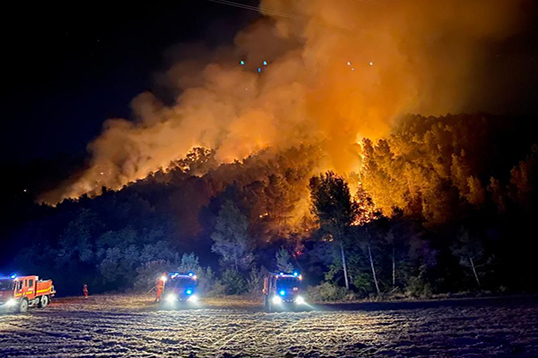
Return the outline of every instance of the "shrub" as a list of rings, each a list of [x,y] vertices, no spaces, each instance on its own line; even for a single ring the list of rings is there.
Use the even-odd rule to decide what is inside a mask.
[[[145,263],[136,269],[137,274],[136,279],[134,283],[134,290],[141,293],[146,292],[152,289],[155,285],[157,278],[161,276],[163,272],[168,272],[173,266],[170,262],[163,260],[156,260]]]
[[[225,292],[225,288],[221,281],[217,279],[214,272],[210,267],[204,268],[206,269],[200,268],[199,271],[199,275],[198,288],[202,295],[208,297],[222,296]]]
[[[199,263],[199,258],[193,253],[189,253],[191,254],[184,253],[181,259],[181,261],[177,271],[181,273],[193,272],[194,273],[198,276],[202,276],[202,272],[203,270]]]
[[[428,298],[432,297],[432,290],[430,284],[419,277],[412,277],[409,279],[409,283],[407,287],[406,292],[408,296]]]
[[[237,270],[229,268],[225,270],[222,274],[221,281],[225,288],[225,293],[228,295],[235,295],[242,294],[246,292],[247,288],[246,282],[241,273]]]
[[[263,276],[264,278],[263,270],[259,270],[254,266],[251,270],[249,274],[249,276],[247,280],[247,290],[249,294],[255,297],[261,296],[263,285]]]
[[[324,282],[317,286],[311,286],[307,288],[307,295],[309,300],[315,302],[338,301],[348,300],[354,298],[350,291],[343,287],[341,287],[329,282]]]

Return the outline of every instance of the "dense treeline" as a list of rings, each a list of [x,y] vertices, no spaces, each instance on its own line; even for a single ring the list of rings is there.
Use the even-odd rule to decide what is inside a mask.
[[[376,142],[366,139],[361,144],[361,172],[343,177],[331,172],[315,173],[324,155],[317,147],[302,147],[275,154],[268,151],[235,163],[216,166],[210,151],[198,149],[168,173],[160,173],[117,192],[106,191],[99,197],[64,203],[55,208],[30,204],[25,198],[15,197],[18,221],[6,222],[5,236],[10,247],[3,270],[37,274],[54,279],[60,293],[77,294],[85,282],[96,292],[133,289],[144,291],[151,289],[156,275],[164,270],[198,271],[206,294],[258,293],[264,271],[299,269],[312,287],[311,294],[321,299],[336,299],[400,293],[415,295],[474,290],[505,292],[537,290],[538,282],[533,263],[534,218],[538,207],[536,188],[538,164],[538,145],[527,119],[476,114],[448,116],[440,118],[412,116],[402,119],[389,136]]]

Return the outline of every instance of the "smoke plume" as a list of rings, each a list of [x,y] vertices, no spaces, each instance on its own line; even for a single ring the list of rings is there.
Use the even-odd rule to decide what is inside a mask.
[[[87,146],[91,156],[88,168],[79,175],[66,181],[57,189],[42,196],[41,201],[51,204],[83,195],[99,195],[103,187],[115,190],[158,171],[170,169],[175,161],[184,157],[194,146],[214,150],[216,160],[221,163],[239,160],[268,148],[278,152],[302,144],[320,144],[326,153],[326,160],[318,165],[320,170],[332,169],[342,173],[356,170],[360,164],[358,142],[365,137],[377,139],[388,134],[394,122],[403,114],[441,115],[470,108],[466,100],[480,93],[480,83],[473,80],[473,72],[483,64],[487,47],[517,32],[522,22],[521,0],[262,0],[260,6],[264,18],[237,35],[234,48],[217,51],[211,62],[202,66],[191,58],[170,68],[166,82],[177,95],[173,104],[166,104],[151,93],[142,93],[132,101],[133,120],[111,119],[105,122],[102,134]]]

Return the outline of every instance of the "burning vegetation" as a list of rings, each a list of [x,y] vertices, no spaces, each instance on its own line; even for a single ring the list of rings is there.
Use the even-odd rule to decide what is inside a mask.
[[[54,261],[48,274],[62,286],[82,278],[100,290],[131,288],[146,289],[157,272],[195,270],[203,288],[216,294],[257,292],[263,271],[284,267],[302,268],[311,285],[322,283],[310,292],[319,299],[343,299],[351,288],[355,296],[400,292],[419,295],[468,289],[521,290],[536,282],[530,269],[524,233],[532,226],[529,220],[536,211],[537,141],[529,117],[485,114],[494,111],[504,99],[485,85],[504,81],[479,72],[492,48],[527,26],[527,1],[502,0],[380,1],[305,1],[263,0],[260,7],[267,16],[237,35],[234,48],[219,49],[207,63],[189,61],[176,64],[159,79],[176,96],[171,104],[147,92],[133,99],[133,119],[108,119],[101,135],[89,144],[90,159],[86,168],[53,190],[43,193],[38,200],[57,208],[42,207],[37,219],[12,235],[24,244],[39,236],[44,239],[21,250],[16,261],[22,268]],[[278,12],[293,13],[296,18],[278,16]]]
[[[388,137],[374,142],[365,138],[361,145],[360,174],[342,176],[332,172],[313,174],[326,154],[320,146],[300,147],[277,153],[265,151],[239,162],[218,165],[211,151],[199,149],[192,162],[181,162],[167,172],[160,172],[119,191],[105,191],[101,196],[64,202],[52,210],[42,207],[38,218],[13,235],[23,249],[16,255],[15,266],[32,270],[47,266],[59,287],[73,287],[82,276],[96,291],[121,288],[150,289],[157,273],[164,271],[195,271],[200,278],[202,290],[210,294],[258,292],[264,270],[299,268],[309,284],[323,283],[309,293],[318,299],[341,299],[349,296],[346,285],[354,292],[352,297],[401,292],[418,295],[461,290],[532,290],[531,245],[525,234],[532,229],[538,201],[536,195],[536,155],[534,131],[522,136],[518,144],[508,148],[498,147],[528,122],[514,118],[478,114],[435,117],[408,116]],[[485,128],[476,135],[469,136],[475,126]],[[191,170],[205,173],[194,177]],[[35,236],[43,239],[32,243]]]
[[[389,134],[399,117],[408,113],[439,115],[456,112],[494,109],[489,103],[503,102],[498,96],[489,95],[479,74],[472,72],[488,61],[482,57],[491,46],[511,36],[525,26],[525,0],[496,0],[485,2],[481,0],[403,1],[311,1],[263,0],[261,6],[267,16],[237,35],[234,48],[218,50],[207,63],[182,62],[172,67],[160,80],[176,95],[172,104],[166,104],[151,93],[143,93],[133,100],[133,120],[111,119],[103,125],[103,133],[88,146],[91,156],[88,168],[56,189],[41,196],[41,202],[52,204],[83,195],[96,196],[105,188],[116,190],[162,170],[167,171],[197,146],[214,151],[214,160],[219,164],[239,161],[268,149],[276,153],[300,146],[319,146],[326,155],[313,169],[318,172],[333,170],[343,175],[360,169],[358,142],[365,138],[376,140]],[[276,16],[280,12],[295,14],[295,18]],[[470,74],[477,80],[468,81]]]

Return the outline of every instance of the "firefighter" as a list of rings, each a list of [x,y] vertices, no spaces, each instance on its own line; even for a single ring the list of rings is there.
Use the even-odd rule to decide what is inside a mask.
[[[167,278],[167,273],[165,272],[163,272],[162,276],[159,277],[156,281],[156,297],[155,302],[160,302],[162,294],[164,290],[165,282]]]
[[[88,288],[87,284],[84,284],[83,287],[83,292],[85,299],[88,299],[89,294],[88,289]]]

